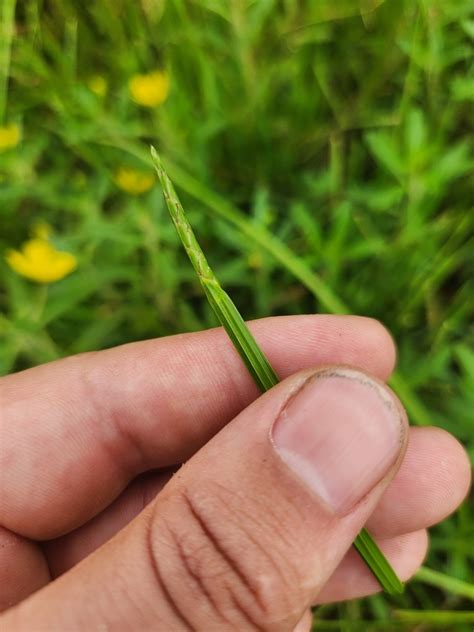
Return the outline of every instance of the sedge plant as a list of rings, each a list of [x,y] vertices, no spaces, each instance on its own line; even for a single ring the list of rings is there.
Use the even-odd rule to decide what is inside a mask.
[[[151,151],[153,163],[157,172],[167,206],[181,241],[198,277],[208,301],[228,335],[256,384],[263,393],[279,383],[279,378],[248,328],[244,320],[231,298],[220,285],[207,260],[197,240],[170,179],[164,169],[156,150],[152,146]],[[392,595],[403,593],[403,584],[366,528],[361,530],[353,544],[356,549],[385,592]]]

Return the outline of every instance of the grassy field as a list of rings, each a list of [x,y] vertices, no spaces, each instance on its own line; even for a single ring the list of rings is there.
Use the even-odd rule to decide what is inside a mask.
[[[474,458],[473,270],[474,266],[472,156],[468,147],[473,115],[472,45],[474,16],[465,0],[246,0],[102,0],[88,4],[62,0],[0,0],[3,36],[0,40],[0,372],[5,373],[71,354],[136,340],[214,326],[215,321],[185,258],[152,175],[148,145],[157,145],[213,267],[246,318],[313,312],[348,312],[378,317],[392,331],[399,348],[399,367],[393,383],[415,424],[435,423],[458,436]],[[400,598],[377,597],[319,609],[315,614],[319,630],[472,630],[468,584],[473,582],[474,509],[467,502],[455,515],[434,530],[427,567],[443,575],[423,571]],[[38,285],[13,270],[7,250],[19,248],[34,232],[41,237],[48,229],[54,246],[75,256],[76,269],[59,281]]]

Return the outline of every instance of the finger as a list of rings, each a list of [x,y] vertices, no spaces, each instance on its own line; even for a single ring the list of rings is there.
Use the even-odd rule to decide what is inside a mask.
[[[408,446],[400,468],[378,504],[367,525],[370,531],[381,538],[389,538],[425,529],[439,522],[456,509],[465,497],[470,487],[470,462],[464,449],[455,438],[445,431],[435,428],[409,428]],[[51,573],[56,576],[67,570],[105,542],[135,517],[160,491],[172,474],[152,473],[135,481],[103,512],[81,527],[47,544],[46,552]]]
[[[336,601],[342,601],[370,595],[380,591],[380,586],[360,558],[356,551],[351,549],[344,558],[317,599],[318,604]],[[94,525],[86,525],[76,532],[67,535],[55,542],[48,543],[48,564],[53,578],[68,570],[108,540],[113,534],[101,530],[102,540],[98,540],[98,532],[94,531],[92,538],[88,536],[87,530]],[[407,581],[416,571],[424,560],[428,543],[427,533],[424,528],[418,531],[380,540],[379,545],[402,581]],[[115,523],[116,529],[113,535],[130,522],[132,516],[127,516],[127,520],[123,519]],[[137,509],[135,516],[139,514],[138,507],[143,508],[147,503],[136,503],[136,496],[134,499]],[[81,534],[82,529],[86,530],[85,534]]]
[[[292,632],[311,632],[312,626],[312,619],[313,619],[311,610],[306,610],[303,616],[298,623]]]
[[[132,521],[156,496],[171,478],[174,470],[151,472],[141,475],[134,480],[115,501],[102,512],[77,529],[58,538],[42,544],[52,578],[57,577],[71,568],[101,546]]]
[[[18,630],[28,629],[33,620],[46,629],[92,629],[99,626],[143,629],[195,629],[218,630],[256,628],[293,629],[334,572],[374,508],[399,465],[406,442],[406,418],[391,391],[360,372],[343,367],[296,374],[258,399],[198,452],[174,476],[152,504],[127,527],[94,554],[6,615],[3,624]]]
[[[380,592],[381,588],[356,551],[352,549],[347,552],[343,560],[317,597],[316,603],[320,604],[359,598]],[[406,581],[411,578],[421,565],[426,555],[428,544],[428,536],[426,530],[422,530],[385,540],[380,540],[378,544],[402,581]]]
[[[0,612],[16,604],[49,582],[50,576],[47,563],[43,553],[38,545],[5,529],[0,527]]]
[[[383,538],[409,533],[432,526],[445,518],[456,509],[467,495],[471,482],[471,469],[469,459],[464,448],[454,437],[442,429],[433,427],[410,428],[407,450],[399,471],[381,499],[367,525],[373,533]]]
[[[58,536],[84,523],[111,502],[137,474],[148,469],[168,466],[186,460],[236,414],[258,396],[257,390],[223,330],[215,330],[128,345],[119,348],[59,361],[4,378],[0,383],[3,413],[0,458],[4,465],[3,492],[0,501],[0,524],[32,539],[46,539]],[[282,378],[302,368],[329,362],[354,364],[382,378],[391,371],[395,355],[392,339],[377,321],[357,317],[299,316],[266,319],[249,324]]]

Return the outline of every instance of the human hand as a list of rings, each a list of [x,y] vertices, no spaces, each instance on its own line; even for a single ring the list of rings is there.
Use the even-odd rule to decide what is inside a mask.
[[[426,528],[453,512],[468,491],[471,470],[463,448],[451,435],[437,428],[407,428],[404,413],[391,392],[368,374],[385,381],[394,367],[395,352],[391,338],[377,321],[358,317],[302,316],[263,319],[249,326],[284,382],[260,396],[222,329],[126,345],[119,348],[72,357],[0,379],[1,410],[0,585],[4,586],[1,608],[9,608],[0,620],[2,630],[234,630],[309,631],[311,604],[359,597],[380,590],[375,580],[350,545],[366,523],[402,580],[409,578],[422,562],[427,546]]]

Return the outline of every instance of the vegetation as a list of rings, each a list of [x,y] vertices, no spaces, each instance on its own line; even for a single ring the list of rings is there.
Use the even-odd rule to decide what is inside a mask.
[[[474,18],[465,0],[228,0],[106,0],[83,4],[70,0],[1,0],[0,57],[0,372],[6,373],[70,354],[140,339],[215,326],[216,321],[185,258],[154,177],[149,154],[150,142],[157,146],[213,268],[246,318],[309,312],[351,312],[380,318],[392,332],[399,346],[399,369],[392,383],[409,410],[412,423],[440,425],[459,437],[474,460],[473,252],[472,166],[468,135],[472,127]],[[317,610],[318,629],[357,630],[471,630],[474,509],[467,502],[455,515],[433,530],[428,566],[400,597],[380,596]],[[32,236],[37,246],[20,249]]]

